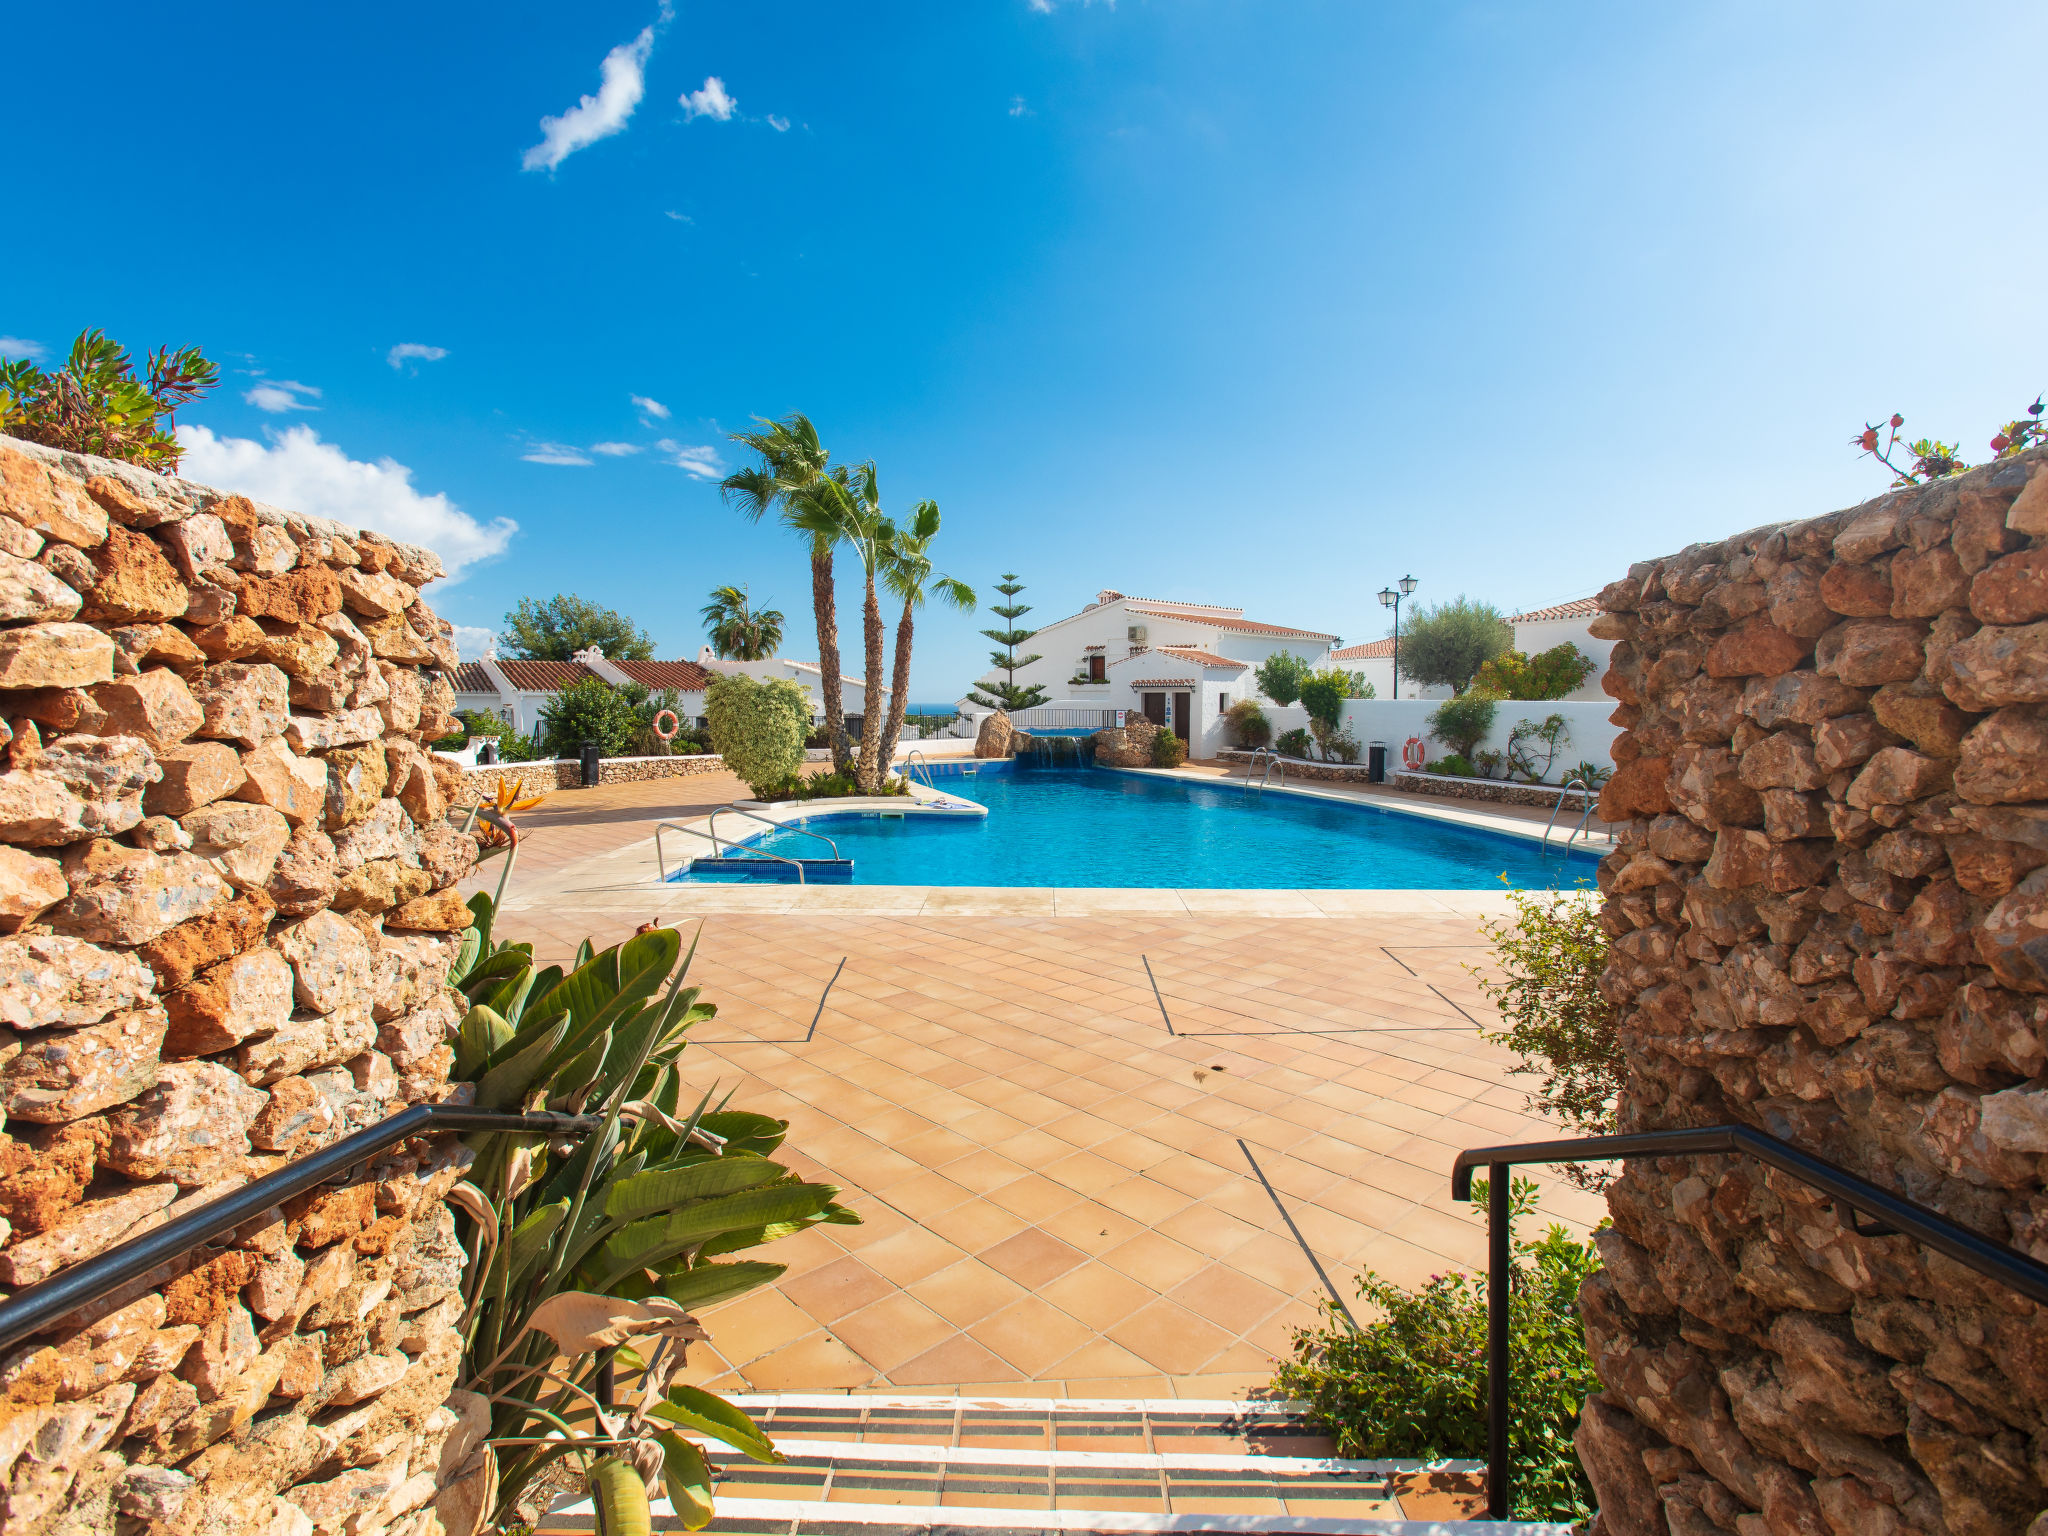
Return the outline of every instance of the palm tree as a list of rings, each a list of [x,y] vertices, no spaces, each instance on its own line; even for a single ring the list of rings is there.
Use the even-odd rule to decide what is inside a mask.
[[[972,611],[978,599],[973,589],[956,579],[935,574],[929,552],[941,522],[938,504],[926,498],[912,507],[907,527],[891,529],[883,575],[884,585],[904,602],[897,630],[894,668],[887,725],[878,751],[883,764],[891,763],[907,709],[909,690],[914,611],[932,596],[964,611]]]
[[[770,658],[778,653],[782,642],[785,617],[778,609],[753,610],[750,605],[746,585],[716,587],[710,594],[710,601],[700,612],[710,638],[714,654],[723,659],[754,661]]]
[[[877,578],[885,567],[893,527],[880,510],[876,468],[871,461],[856,468],[838,467],[818,479],[798,497],[791,525],[817,539],[848,546],[862,563],[865,582],[863,632],[866,671],[863,687],[863,729],[853,776],[863,795],[878,793],[888,760],[879,758],[882,719],[880,678],[885,662],[885,635],[877,591]]]
[[[729,434],[732,440],[761,455],[760,466],[734,472],[720,484],[727,503],[754,522],[778,505],[785,525],[808,539],[824,713],[836,772],[850,772],[853,752],[845,728],[837,627],[833,563],[838,534],[830,519],[802,522],[801,511],[806,495],[827,478],[830,460],[811,421],[799,412],[779,422],[756,418],[761,431]]]

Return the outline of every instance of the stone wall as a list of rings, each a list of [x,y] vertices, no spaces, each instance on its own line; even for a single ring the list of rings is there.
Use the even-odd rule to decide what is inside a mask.
[[[583,787],[581,759],[554,759],[503,763],[460,770],[464,779],[463,804],[493,793],[501,776],[507,782],[520,781],[528,793]],[[724,760],[715,753],[602,759],[600,766],[601,784],[650,782],[663,779],[698,776],[725,771]]]
[[[0,1139],[0,1285],[12,1293],[410,1104],[446,1096],[459,998],[444,983],[467,913],[455,888],[478,852],[442,815],[461,775],[420,746],[453,728],[449,629],[417,596],[443,569],[431,552],[123,466],[0,439]],[[61,1531],[269,1536],[396,1530],[427,1536],[437,1503],[460,1536],[471,1528],[462,1473],[479,1403],[450,1393],[459,1361],[459,1250],[444,1202],[468,1155],[446,1138],[394,1147],[355,1184],[301,1197],[82,1311],[0,1360],[0,1526],[11,1536]]]
[[[1605,683],[1625,729],[1600,809],[1623,839],[1599,873],[1612,952],[1602,989],[1618,1007],[1631,1076],[1620,1111],[1623,1130],[1749,1122],[1944,1213],[1986,1237],[2048,1256],[2048,453],[2037,452],[1825,517],[1752,532],[1637,566],[1603,592],[1595,634],[1618,640]],[[1861,1237],[1813,1190],[1741,1158],[1638,1160],[1608,1192],[1615,1228],[1599,1238],[1607,1265],[1581,1295],[1587,1334],[1606,1392],[1587,1407],[1578,1439],[1612,1536],[1640,1533],[2014,1533],[2048,1528],[2048,1321],[2037,1307],[1902,1237]]]

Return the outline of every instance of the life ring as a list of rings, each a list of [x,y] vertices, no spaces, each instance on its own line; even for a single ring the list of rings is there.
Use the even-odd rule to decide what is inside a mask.
[[[1426,745],[1420,737],[1410,737],[1404,744],[1402,751],[1402,762],[1409,771],[1418,771],[1423,768],[1426,760]]]
[[[656,735],[665,742],[672,740],[677,734],[680,728],[680,723],[675,711],[664,709],[656,714],[651,725]],[[663,729],[662,721],[665,717],[670,722],[667,729]]]

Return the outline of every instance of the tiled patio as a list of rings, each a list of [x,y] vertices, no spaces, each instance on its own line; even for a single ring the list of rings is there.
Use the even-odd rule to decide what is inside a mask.
[[[790,1119],[785,1161],[843,1188],[865,1225],[817,1228],[761,1252],[791,1266],[781,1284],[705,1314],[714,1346],[694,1352],[697,1379],[756,1390],[973,1389],[1013,1395],[1219,1398],[1258,1390],[1324,1293],[1315,1262],[1347,1299],[1363,1267],[1405,1283],[1483,1261],[1483,1224],[1448,1200],[1449,1162],[1460,1147],[1545,1134],[1504,1051],[1479,1041],[1473,1020],[1491,1017],[1467,968],[1487,955],[1477,913],[1499,901],[1387,894],[1368,915],[1282,916],[1241,900],[1217,914],[1162,907],[1159,892],[1128,893],[1155,910],[1007,911],[998,891],[969,915],[923,902],[905,911],[743,910],[760,892],[701,886],[679,906],[640,847],[651,815],[699,815],[731,794],[704,779],[563,794],[521,819],[530,832],[502,929],[532,935],[542,956],[563,959],[586,932],[608,944],[655,915],[702,931],[693,979],[720,1008],[683,1059],[693,1085],[737,1089],[735,1104]],[[1581,1230],[1604,1214],[1598,1198],[1550,1183],[1543,1212]]]

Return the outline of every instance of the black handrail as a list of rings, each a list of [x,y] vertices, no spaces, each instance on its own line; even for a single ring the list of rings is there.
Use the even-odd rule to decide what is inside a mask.
[[[1466,1149],[1457,1156],[1452,1173],[1452,1198],[1467,1201],[1475,1168],[1488,1168],[1489,1271],[1488,1280],[1488,1518],[1509,1520],[1508,1373],[1510,1242],[1509,1168],[1516,1165],[1605,1161],[1636,1156],[1677,1156],[1746,1153],[1832,1196],[1845,1225],[1864,1236],[1906,1235],[2041,1304],[2048,1305],[2048,1265],[1978,1234],[1929,1209],[1901,1197],[1764,1131],[1738,1124]],[[1856,1218],[1859,1211],[1879,1218],[1881,1225],[1863,1226]]]
[[[239,1226],[285,1200],[319,1185],[351,1179],[372,1156],[409,1137],[434,1132],[501,1132],[580,1136],[598,1131],[603,1117],[554,1113],[480,1110],[470,1106],[416,1105],[295,1161],[187,1214],[119,1244],[19,1292],[0,1305],[0,1351],[32,1336],[80,1307],[98,1299],[214,1237]]]

